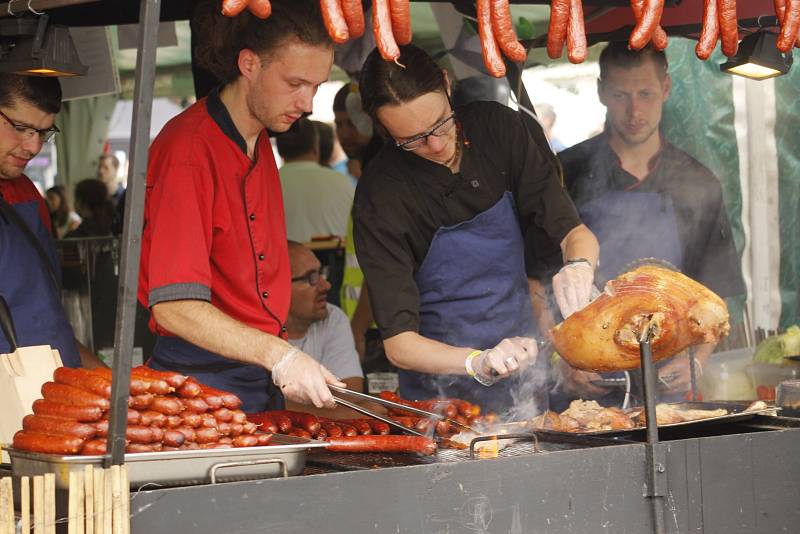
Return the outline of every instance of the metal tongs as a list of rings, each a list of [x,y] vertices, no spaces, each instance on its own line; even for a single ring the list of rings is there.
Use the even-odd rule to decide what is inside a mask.
[[[473,428],[443,415],[409,406],[392,401],[328,384],[331,391],[352,396],[359,399],[371,401],[387,407],[414,413],[429,419],[444,421],[465,430],[478,434]],[[338,403],[362,414],[379,420],[406,432],[423,437],[430,437],[429,435],[416,429],[408,427],[388,417],[381,415],[350,401],[343,399],[339,396],[333,395],[334,400]],[[434,435],[434,439],[439,438]]]

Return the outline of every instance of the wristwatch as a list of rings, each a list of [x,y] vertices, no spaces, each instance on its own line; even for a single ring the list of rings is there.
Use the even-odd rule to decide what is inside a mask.
[[[588,259],[584,258],[571,258],[566,261],[565,265],[570,265],[580,263],[585,263],[589,265],[590,267],[595,268],[592,264]]]

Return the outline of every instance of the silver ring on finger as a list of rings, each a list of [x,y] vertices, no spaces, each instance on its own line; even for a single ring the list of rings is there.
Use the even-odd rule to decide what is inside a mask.
[[[505,363],[509,365],[512,365],[516,363],[516,361],[515,357],[511,356],[505,359]]]

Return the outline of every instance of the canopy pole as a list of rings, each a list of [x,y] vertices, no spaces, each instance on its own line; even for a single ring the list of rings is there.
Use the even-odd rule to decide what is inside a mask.
[[[137,293],[143,219],[145,187],[156,61],[157,36],[160,13],[160,0],[141,0],[140,7],[139,37],[135,83],[128,186],[125,195],[124,226],[121,251],[121,276],[118,288],[118,301],[116,319],[113,364],[112,399],[108,440],[108,454],[105,459],[104,464],[120,465],[124,462],[128,399],[134,337]]]

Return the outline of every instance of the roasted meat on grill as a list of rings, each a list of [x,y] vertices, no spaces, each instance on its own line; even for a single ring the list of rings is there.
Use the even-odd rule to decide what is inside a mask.
[[[613,371],[637,368],[640,364],[639,339],[650,328],[653,359],[657,361],[674,355],[695,344],[716,342],[729,332],[728,311],[724,301],[709,289],[680,273],[656,266],[646,265],[626,273],[607,283],[604,291],[596,300],[555,327],[551,331],[555,349],[573,368],[594,371]]]

